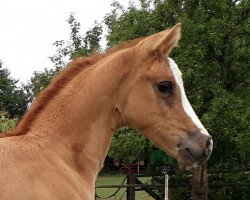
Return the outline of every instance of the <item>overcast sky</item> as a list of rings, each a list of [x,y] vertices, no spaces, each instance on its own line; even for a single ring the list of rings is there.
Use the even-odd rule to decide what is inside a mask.
[[[46,67],[53,67],[48,57],[53,55],[55,52],[55,47],[53,47],[53,43],[57,40],[68,40],[70,31],[66,21],[68,18],[71,12],[75,13],[75,17],[81,24],[82,29],[81,32],[82,34],[92,26],[95,20],[101,22],[105,14],[110,12],[111,8],[110,5],[113,0],[5,0],[1,0],[0,5],[0,59],[11,72],[11,76],[25,83],[29,80],[34,71],[41,71]],[[126,0],[119,0],[123,5],[127,5],[128,1]]]

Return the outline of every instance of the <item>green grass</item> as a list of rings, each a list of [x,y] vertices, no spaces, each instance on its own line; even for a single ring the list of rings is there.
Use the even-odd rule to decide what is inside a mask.
[[[125,177],[125,175],[102,175],[98,176],[96,183],[97,186],[104,185],[120,185]],[[97,195],[103,198],[111,195],[119,188],[97,188],[96,191]],[[121,188],[117,194],[111,198],[109,199],[117,200],[121,200],[119,199],[126,200],[126,188]],[[136,191],[136,199],[141,200],[139,199],[148,200],[153,200],[153,198],[149,196],[146,192],[142,191]],[[144,182],[147,181],[147,178],[140,178],[140,180]],[[126,184],[126,181],[123,183]]]

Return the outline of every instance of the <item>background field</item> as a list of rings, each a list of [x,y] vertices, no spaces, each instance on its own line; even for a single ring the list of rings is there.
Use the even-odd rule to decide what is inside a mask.
[[[96,184],[97,186],[104,185],[120,185],[125,177],[124,175],[102,175],[98,177]],[[97,188],[96,190],[96,194],[102,198],[107,197],[113,194],[117,189],[118,188]],[[151,200],[153,200],[153,198],[149,196],[146,192],[142,191],[136,191],[136,199]],[[126,200],[126,188],[121,188],[117,194],[111,198],[109,199],[119,199]],[[141,181],[146,182],[147,180],[147,178],[140,178]],[[126,182],[123,183],[126,184]]]

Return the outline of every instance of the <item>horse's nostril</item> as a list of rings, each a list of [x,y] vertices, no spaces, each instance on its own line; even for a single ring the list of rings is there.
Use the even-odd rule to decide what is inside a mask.
[[[210,149],[212,145],[213,141],[212,143],[212,138],[210,138],[207,140],[206,147],[208,149]]]
[[[212,152],[211,151],[210,149],[206,149],[206,151],[205,149],[203,155],[207,157],[208,156],[210,156],[208,155]]]
[[[211,137],[212,136],[201,134],[200,135],[195,137],[194,139],[192,138],[186,138],[184,139],[179,143],[176,145],[179,146],[180,154],[187,159],[188,159],[193,162],[205,162],[209,157],[212,151],[213,147],[213,141]]]

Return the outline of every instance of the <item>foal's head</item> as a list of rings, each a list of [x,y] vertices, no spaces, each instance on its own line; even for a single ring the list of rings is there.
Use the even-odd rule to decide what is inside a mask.
[[[135,55],[135,65],[130,75],[129,80],[126,85],[127,90],[125,100],[121,109],[122,115],[126,124],[141,131],[144,135],[152,141],[169,155],[177,159],[180,163],[189,165],[206,161],[211,153],[213,144],[211,137],[203,126],[193,110],[185,94],[182,79],[182,75],[175,61],[168,57],[171,50],[178,42],[180,38],[180,34],[181,26],[178,24],[172,28],[143,39],[134,47],[133,51]]]

